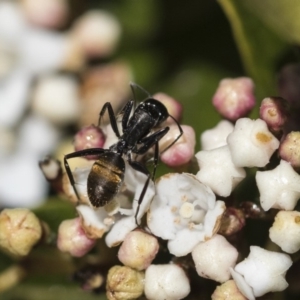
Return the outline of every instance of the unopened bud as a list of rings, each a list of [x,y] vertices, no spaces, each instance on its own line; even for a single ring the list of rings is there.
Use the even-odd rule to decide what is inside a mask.
[[[281,143],[279,149],[279,154],[282,159],[288,162],[292,165],[293,168],[298,169],[300,168],[300,131],[295,131],[297,132],[290,132],[284,139]]]
[[[98,127],[94,125],[93,125],[82,128],[75,136],[74,139],[74,147],[76,151],[78,151],[93,148],[103,148],[105,141],[105,136],[102,130]],[[93,155],[88,155],[90,156],[85,156],[85,158],[90,159],[96,159],[97,156]]]
[[[289,106],[288,102],[284,99],[280,97],[269,97],[263,99],[261,104],[260,111],[260,118],[265,121],[270,131],[275,134],[279,134],[282,133],[284,125],[285,125],[289,116]]]
[[[153,236],[137,229],[136,231],[133,231],[126,235],[126,237],[121,246],[118,253],[118,257],[121,262],[125,265],[138,270],[143,270],[147,268],[155,257],[159,249],[159,245],[157,239]]]
[[[194,149],[196,141],[195,138],[195,133],[193,128],[189,126],[185,125],[181,125],[182,131],[183,129],[183,134],[175,144],[174,144],[163,153],[160,158],[165,164],[171,167],[175,167],[180,166],[189,162],[193,158],[194,154]],[[179,133],[179,129],[177,125],[171,125],[168,134],[165,135],[160,142],[160,149],[163,151],[178,137]]]
[[[126,266],[114,266],[109,270],[107,278],[106,293],[108,300],[124,300],[135,299],[139,297],[143,294],[144,286],[144,272],[137,271]]]
[[[34,245],[36,245],[40,240],[42,236],[42,227],[40,221],[36,216],[36,215],[29,210],[24,208],[17,208],[15,209],[5,209],[1,212],[0,217],[0,247],[12,254],[18,256],[25,256],[29,254]]]
[[[240,231],[245,225],[245,216],[242,210],[232,207],[228,207],[224,213],[222,217],[220,229],[219,229],[218,233],[225,236],[229,236],[234,234]]]
[[[57,245],[60,251],[69,253],[75,257],[82,257],[94,247],[96,240],[88,238],[85,233],[81,226],[80,218],[74,218],[76,219],[66,220],[61,223],[58,230],[58,236]]]
[[[211,299],[214,300],[247,300],[247,299],[239,290],[236,285],[234,280],[229,280],[216,288],[213,294],[211,295]]]
[[[232,121],[235,121],[240,118],[247,116],[255,105],[254,88],[254,83],[250,78],[244,77],[233,79],[223,79],[220,83],[216,92],[213,97],[213,104],[217,111],[224,117]]]

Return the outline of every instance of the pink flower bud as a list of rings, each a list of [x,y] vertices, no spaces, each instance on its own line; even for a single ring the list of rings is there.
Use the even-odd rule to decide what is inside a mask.
[[[103,148],[104,143],[106,138],[102,130],[98,127],[94,125],[90,125],[81,129],[75,136],[74,139],[74,147],[76,151],[92,148]],[[96,159],[95,156],[91,155],[84,158],[91,159]]]
[[[269,97],[263,99],[261,104],[260,111],[260,118],[266,122],[269,129],[272,133],[277,134],[282,133],[284,125],[285,125],[289,116],[289,107],[288,102],[284,99],[280,97]]]
[[[81,226],[80,218],[74,218],[76,219],[66,220],[61,223],[58,230],[58,236],[57,245],[60,251],[69,253],[75,257],[82,257],[95,246],[96,240],[88,238],[85,233]]]
[[[195,138],[195,133],[193,128],[187,125],[181,125],[183,132],[183,134],[179,140],[172,146],[161,155],[161,160],[167,165],[171,167],[176,167],[187,163],[191,160],[194,155],[194,149],[196,141]],[[177,125],[171,125],[169,132],[165,136],[160,142],[160,149],[163,151],[167,146],[171,144],[178,135],[179,134],[179,130]]]
[[[166,107],[168,111],[169,114],[173,117],[174,117],[179,123],[182,117],[183,108],[180,102],[179,102],[173,98],[166,94],[162,93],[157,93],[153,95],[153,98],[158,100],[163,103]],[[170,122],[175,122],[171,120],[170,120]],[[167,122],[169,120],[168,118]]]
[[[255,105],[254,88],[254,83],[250,78],[244,77],[233,79],[223,79],[220,83],[216,92],[213,97],[213,104],[217,111],[224,117],[229,120],[234,121],[242,117],[247,116]]]
[[[159,245],[157,240],[154,236],[139,230],[135,230],[137,231],[133,231],[126,235],[126,237],[119,250],[118,255],[119,260],[125,265],[138,270],[143,270],[147,268],[155,257],[159,249]]]
[[[279,154],[282,159],[288,162],[292,165],[293,168],[298,169],[300,168],[300,131],[295,131],[297,132],[290,132],[284,139],[281,143],[279,149]]]

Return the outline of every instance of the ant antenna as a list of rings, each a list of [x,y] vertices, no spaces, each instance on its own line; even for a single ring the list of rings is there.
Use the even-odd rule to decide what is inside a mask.
[[[135,102],[137,99],[136,94],[136,90],[140,90],[141,91],[146,95],[147,95],[147,98],[151,98],[152,96],[151,94],[139,85],[133,82],[130,82],[130,86]]]

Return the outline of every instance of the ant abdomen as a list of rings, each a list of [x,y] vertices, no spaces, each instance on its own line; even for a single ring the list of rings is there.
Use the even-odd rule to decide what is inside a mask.
[[[87,191],[90,202],[92,206],[96,208],[101,207],[105,205],[109,202],[116,196],[120,189],[122,185],[124,179],[125,169],[125,163],[123,158],[118,154],[111,152],[106,152],[99,155],[97,160],[93,165],[90,173],[88,177]]]

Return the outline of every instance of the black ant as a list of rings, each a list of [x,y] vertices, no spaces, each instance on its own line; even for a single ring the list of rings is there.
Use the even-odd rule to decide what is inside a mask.
[[[153,132],[153,130],[163,123],[168,117],[172,118],[179,128],[179,134],[174,140],[164,151],[170,148],[182,135],[183,131],[176,119],[169,114],[166,107],[159,101],[155,99],[138,85],[131,83],[130,85],[135,99],[134,87],[138,87],[149,96],[135,108],[135,100],[128,101],[116,118],[110,102],[105,103],[101,110],[99,115],[98,126],[100,126],[103,115],[108,111],[110,123],[113,130],[119,140],[108,149],[97,148],[93,148],[81,150],[65,155],[64,160],[65,168],[71,184],[78,199],[80,199],[78,192],[75,186],[75,182],[67,160],[71,158],[80,157],[84,157],[92,155],[96,155],[97,159],[93,165],[87,180],[87,192],[90,203],[95,208],[104,206],[112,200],[119,191],[123,183],[125,171],[125,165],[124,156],[128,163],[133,169],[146,175],[147,178],[138,201],[138,205],[135,217],[136,223],[138,226],[137,217],[141,203],[147,190],[150,179],[154,179],[159,157],[159,149],[158,142],[169,132],[169,126]],[[154,145],[154,168],[151,176],[147,168],[142,163],[132,159],[132,154],[141,155],[145,154]],[[122,116],[121,123],[123,132],[121,136],[117,124],[117,117]]]

